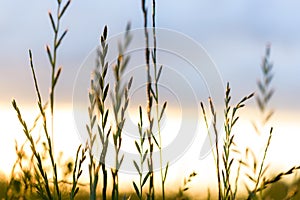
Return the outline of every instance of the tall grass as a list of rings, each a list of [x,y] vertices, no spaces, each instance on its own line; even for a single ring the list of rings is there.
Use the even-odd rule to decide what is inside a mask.
[[[54,157],[53,144],[53,132],[52,133],[52,138],[49,133],[48,126],[48,119],[46,115],[46,107],[47,103],[43,103],[42,99],[34,66],[32,53],[29,49],[29,54],[30,66],[34,82],[37,99],[37,105],[42,119],[44,135],[46,139],[46,143],[45,143],[48,156],[49,156],[52,169],[50,173],[47,172],[42,156],[37,147],[38,143],[33,139],[33,135],[31,133],[32,129],[29,129],[27,124],[22,115],[16,100],[12,100],[12,105],[16,112],[20,123],[23,127],[23,131],[30,144],[30,148],[35,159],[34,163],[34,174],[36,183],[34,185],[38,196],[43,199],[62,199],[62,193],[60,188],[58,174],[58,166]],[[51,53],[49,45],[45,47],[51,64],[52,72],[51,91],[49,97],[50,101],[51,123],[51,130],[53,131],[54,96],[54,90],[61,72],[62,67],[56,71],[57,50],[66,34],[67,30],[59,37],[59,26],[61,18],[64,14],[70,4],[70,1],[63,5],[61,0],[57,0],[57,20],[55,22],[50,11],[49,16],[54,33],[54,38],[53,53]],[[72,189],[70,193],[70,199],[74,199],[79,189],[77,186],[78,180],[82,173],[82,164],[85,158],[83,149],[81,157],[79,160],[79,152],[82,146],[80,146],[75,157],[75,167],[73,173],[73,178]],[[49,179],[49,174],[52,174],[52,179]],[[39,118],[39,117],[34,122],[34,126]]]
[[[139,199],[142,200],[143,198],[143,188],[145,185],[151,173],[150,171],[147,172],[145,176],[143,176],[144,172],[144,165],[148,155],[149,149],[146,149],[145,151],[144,143],[145,145],[146,135],[146,131],[143,130],[143,118],[142,109],[143,108],[139,107],[139,112],[140,120],[138,124],[138,128],[140,140],[139,141],[135,141],[135,145],[140,157],[139,163],[138,165],[138,161],[133,161],[135,167],[139,175],[139,181],[137,185],[137,183],[133,181],[133,186],[136,194]]]
[[[225,131],[225,137],[223,147],[223,152],[222,159],[224,163],[224,168],[222,171],[222,178],[224,183],[224,187],[223,196],[226,199],[234,199],[236,194],[234,192],[233,187],[230,182],[231,174],[231,169],[234,158],[231,157],[231,152],[235,151],[234,150],[233,147],[235,143],[234,140],[235,135],[233,133],[233,128],[237,122],[239,118],[239,116],[237,116],[237,112],[242,108],[245,106],[245,102],[250,99],[254,96],[254,93],[251,94],[241,99],[235,106],[231,106],[230,103],[231,99],[230,92],[230,88],[228,83],[227,86],[225,98],[225,111],[224,109],[225,117],[224,127]],[[237,177],[239,177],[239,174],[237,174]]]
[[[51,74],[50,93],[47,101],[43,101],[41,94],[35,69],[31,50],[29,50],[29,62],[34,84],[37,100],[38,115],[30,128],[24,118],[17,102],[13,99],[12,104],[27,140],[20,146],[16,143],[17,160],[12,168],[11,176],[5,199],[21,198],[26,199],[36,198],[43,199],[76,199],[81,187],[80,178],[84,170],[83,165],[88,155],[89,189],[89,199],[121,199],[120,188],[120,170],[126,155],[121,154],[124,126],[126,119],[126,114],[130,100],[130,90],[133,79],[125,80],[124,75],[129,65],[129,56],[126,52],[132,39],[130,32],[130,25],[127,26],[123,41],[119,45],[119,50],[115,64],[111,68],[106,57],[109,50],[109,45],[107,41],[108,31],[106,25],[101,36],[96,65],[90,85],[88,111],[89,121],[86,127],[89,138],[86,143],[75,149],[74,161],[67,165],[71,174],[71,182],[62,179],[58,174],[65,166],[60,165],[59,158],[55,158],[53,137],[54,133],[55,89],[62,70],[57,64],[58,50],[68,30],[60,33],[60,26],[62,17],[70,6],[70,0],[65,3],[61,0],[57,0],[57,12],[54,18],[50,11],[49,16],[54,36],[52,47],[46,45],[46,50],[51,66]],[[212,152],[214,159],[218,195],[218,199],[237,199],[242,195],[239,191],[241,178],[249,179],[254,185],[246,186],[248,199],[264,199],[264,190],[288,175],[293,175],[300,167],[295,166],[270,178],[266,174],[268,167],[265,162],[268,155],[274,128],[270,127],[268,138],[260,160],[256,158],[251,148],[246,148],[246,158],[239,159],[242,155],[235,140],[236,136],[234,128],[239,122],[240,117],[239,112],[254,95],[254,93],[247,95],[235,104],[232,103],[231,89],[228,82],[225,93],[224,108],[223,136],[217,128],[217,115],[213,99],[209,98],[207,111],[204,103],[200,103],[207,132],[211,138],[209,125],[212,125],[215,141],[211,140]],[[161,121],[167,109],[167,101],[161,103],[159,88],[159,80],[162,75],[163,67],[157,64],[156,5],[156,1],[152,0],[152,40],[148,27],[148,9],[145,0],[141,0],[141,5],[144,22],[146,89],[147,104],[145,109],[139,106],[139,118],[138,127],[139,139],[135,141],[135,147],[139,155],[139,159],[132,162],[139,176],[138,181],[133,181],[133,189],[138,199],[168,199],[167,191],[165,187],[169,164],[168,161],[165,170],[163,164],[163,147]],[[273,76],[270,58],[270,49],[268,45],[261,69],[263,74],[262,79],[258,81],[258,92],[256,96],[256,100],[262,119],[261,124],[253,123],[257,133],[262,133],[262,129],[267,126],[274,112],[268,107],[274,91],[271,85]],[[154,182],[154,163],[153,154],[156,147],[159,151],[159,168],[161,192],[161,197],[157,194]],[[183,199],[191,186],[192,179],[197,175],[205,172],[193,172],[184,180],[176,199]],[[110,175],[106,163],[107,151],[110,137],[113,143],[115,152],[114,159],[115,164],[111,169]],[[41,121],[43,134],[36,138],[33,134],[33,130],[38,126]],[[96,141],[101,145],[100,158],[95,157]],[[113,73],[113,87],[110,86],[107,74],[111,69]],[[111,194],[107,192],[109,183],[113,184]],[[68,194],[66,198],[63,184],[67,184]],[[16,174],[16,167],[20,167],[21,176]],[[156,137],[153,128],[154,124],[158,127]],[[102,183],[102,194],[98,190],[99,183]],[[111,99],[112,107],[108,106],[107,98]],[[24,152],[27,144],[30,148],[30,152]],[[244,168],[252,173],[242,174]],[[109,126],[109,117],[113,118],[113,123]],[[44,151],[39,150],[40,145],[44,146]],[[25,159],[28,163],[28,167],[24,167]],[[154,47],[150,50],[150,40]],[[149,127],[145,127],[145,122],[149,122]],[[253,164],[248,158],[253,156]],[[50,121],[47,113],[50,108]],[[143,119],[143,112],[147,117]],[[51,163],[48,169],[47,163]],[[211,117],[211,124],[208,122]]]
[[[102,170],[103,180],[102,199],[104,200],[106,199],[107,187],[107,171],[105,163],[107,149],[108,147],[108,142],[109,136],[111,132],[111,126],[107,131],[107,122],[109,111],[105,106],[105,103],[107,96],[109,88],[109,84],[105,82],[106,77],[108,68],[108,63],[105,58],[106,58],[108,46],[106,43],[107,35],[107,27],[105,26],[103,33],[101,37],[101,46],[102,50],[99,51],[100,61],[100,62],[97,66],[101,65],[101,73],[95,73],[98,78],[99,88],[96,93],[99,98],[97,100],[98,109],[100,110],[101,118],[101,124],[100,129],[98,126],[98,131],[101,141],[103,148],[101,153],[100,160]]]
[[[91,87],[89,95],[90,105],[88,111],[90,122],[89,126],[87,126],[89,137],[89,152],[90,162],[89,166],[90,184],[90,199],[96,199],[97,196],[96,191],[97,186],[99,177],[99,171],[102,167],[103,184],[102,193],[102,198],[106,200],[107,190],[107,171],[105,163],[107,149],[108,147],[108,142],[111,131],[111,127],[107,128],[109,111],[106,107],[106,102],[108,94],[109,89],[109,85],[106,80],[108,68],[108,62],[106,61],[106,57],[108,50],[108,44],[106,43],[107,35],[107,26],[105,26],[102,34],[100,38],[100,46],[98,50],[98,57],[96,61],[96,68],[93,74],[94,76],[91,82]],[[96,163],[93,154],[93,147],[96,140],[96,135],[93,131],[96,124],[96,131],[99,136],[102,147],[100,158],[98,158],[99,163]],[[99,120],[100,124],[97,124]]]
[[[145,46],[145,51],[146,71],[147,81],[146,85],[147,105],[146,111],[147,113],[147,119],[149,123],[149,127],[147,130],[147,135],[149,147],[149,159],[147,160],[148,164],[149,178],[149,188],[147,196],[147,199],[151,199],[154,200],[155,198],[154,181],[153,160],[153,156],[154,144],[152,140],[153,130],[152,131],[153,125],[153,119],[151,115],[152,108],[153,104],[153,97],[151,92],[152,88],[151,82],[152,84],[152,82],[150,70],[150,59],[149,38],[149,34],[147,29],[148,25],[148,12],[146,4],[146,0],[141,0],[141,5],[143,16],[144,24]]]
[[[100,163],[96,163],[94,159],[94,155],[93,153],[94,147],[96,140],[96,135],[94,132],[94,128],[96,120],[96,116],[94,112],[96,105],[96,98],[93,94],[95,93],[91,92],[90,91],[89,98],[89,102],[90,104],[88,108],[89,119],[90,123],[86,126],[89,138],[89,141],[87,142],[87,146],[89,150],[89,167],[88,165],[89,173],[89,180],[90,194],[90,198],[91,200],[95,200],[97,195],[96,191],[98,183],[100,166]],[[91,82],[91,88],[93,88],[93,82]]]
[[[79,178],[80,178],[83,172],[82,166],[86,158],[86,154],[87,148],[82,148],[82,146],[80,145],[77,150],[76,156],[75,158],[74,167],[72,175],[72,186],[70,194],[70,200],[74,200],[79,191],[79,187],[78,186],[79,182]],[[81,149],[81,156],[79,156],[80,152]]]
[[[257,134],[260,135],[262,134],[262,130],[265,128],[272,117],[274,113],[273,109],[269,108],[269,105],[275,91],[271,84],[273,79],[273,72],[272,74],[273,65],[270,59],[271,48],[268,43],[265,50],[265,55],[262,62],[261,67],[262,75],[262,79],[257,81],[258,92],[256,96],[256,101],[259,109],[261,122],[253,122],[253,126]],[[247,176],[251,182],[253,182],[254,186],[251,190],[247,187],[248,192],[249,194],[248,199],[258,198],[257,194],[259,191],[259,197],[263,198],[262,190],[266,187],[265,182],[266,177],[266,173],[268,170],[268,164],[266,167],[265,165],[267,153],[270,145],[273,133],[273,127],[269,128],[270,129],[268,138],[264,149],[263,154],[261,161],[258,161],[251,148],[247,148],[246,153],[247,157],[249,152],[252,157],[253,163],[252,165],[246,164],[246,167],[250,168],[251,174],[247,174]]]
[[[224,116],[224,123],[223,128],[224,126],[225,137],[222,143],[222,152],[220,151],[219,146],[219,140],[221,137],[217,128],[217,123],[216,119],[217,114],[215,110],[215,107],[211,98],[209,98],[209,102],[210,110],[212,117],[212,124],[215,135],[216,161],[216,168],[218,188],[218,199],[235,199],[236,195],[236,191],[234,185],[231,181],[231,170],[234,160],[234,159],[231,155],[234,151],[233,147],[235,144],[234,140],[235,136],[233,132],[233,128],[239,120],[239,116],[237,114],[238,111],[245,106],[245,102],[253,97],[253,93],[243,98],[235,105],[231,105],[231,89],[228,82],[226,89],[224,103],[225,101]],[[204,120],[207,121],[207,117],[205,109],[203,103],[201,103],[202,112],[204,113]],[[237,178],[239,175],[237,173]]]
[[[237,123],[239,119],[238,112],[241,108],[245,107],[245,103],[254,96],[254,93],[244,97],[234,106],[230,104],[231,100],[229,82],[226,89],[224,103],[225,101],[224,116],[224,128],[225,136],[222,142],[222,149],[220,150],[220,140],[222,138],[217,129],[217,114],[215,110],[215,107],[211,98],[209,98],[209,104],[212,120],[212,124],[215,136],[215,148],[212,152],[215,162],[218,187],[218,199],[236,199],[238,194],[238,187],[240,176],[244,177],[254,184],[253,189],[251,189],[246,185],[248,193],[247,199],[263,199],[263,191],[268,186],[281,180],[284,176],[289,175],[299,169],[299,166],[295,166],[286,172],[282,172],[269,180],[266,176],[266,172],[268,168],[265,164],[273,133],[273,127],[270,128],[269,135],[263,153],[261,160],[257,160],[255,155],[251,148],[246,148],[246,157],[239,160],[236,156],[232,158],[232,154],[242,156],[234,139],[235,135],[233,131],[233,128]],[[263,79],[258,81],[258,87],[259,93],[256,97],[256,101],[262,117],[261,125],[259,127],[254,121],[253,124],[256,132],[260,134],[262,129],[270,120],[274,112],[272,109],[267,109],[269,103],[274,92],[274,90],[271,85],[273,75],[271,71],[273,66],[270,62],[269,58],[270,56],[270,46],[267,46],[265,55],[262,66]],[[208,119],[209,117],[204,105],[201,101],[201,106],[204,120],[207,129],[207,133],[210,134]],[[241,175],[241,168],[243,167],[250,170],[252,174],[247,173]],[[236,173],[232,177],[232,166],[237,163],[237,168]],[[253,163],[250,163],[250,156],[252,156]],[[257,193],[261,193],[258,197]],[[232,179],[235,175],[235,180]]]
[[[258,92],[256,96],[256,101],[260,112],[261,118],[260,123],[256,122],[252,123],[255,130],[257,134],[262,135],[261,131],[266,125],[270,120],[274,113],[273,109],[268,109],[268,106],[274,93],[274,89],[272,88],[271,84],[273,77],[272,71],[273,65],[270,60],[270,52],[271,50],[270,45],[267,45],[261,67],[262,75],[262,80],[258,80],[257,84],[258,88]],[[272,136],[273,131],[273,127],[271,127],[269,133],[268,137],[261,161],[257,160],[255,155],[250,147],[246,149],[246,155],[248,158],[248,152],[253,158],[253,165],[244,165],[250,169],[253,174],[247,174],[247,177],[254,183],[254,187],[251,191],[248,187],[249,196],[248,199],[253,198],[257,198],[256,194],[263,178],[267,172],[268,166],[265,167],[265,162],[267,154],[270,144]],[[260,197],[262,198],[262,193],[260,193]]]
[[[126,31],[123,45],[119,45],[119,54],[117,59],[117,63],[115,65],[113,70],[114,72],[114,76],[115,80],[114,84],[114,89],[111,95],[113,107],[114,120],[115,126],[113,132],[113,141],[115,149],[115,166],[111,170],[113,180],[112,199],[119,199],[119,171],[123,161],[125,155],[120,155],[121,148],[122,142],[122,135],[125,122],[126,121],[125,114],[129,104],[129,98],[128,93],[131,87],[132,81],[132,77],[129,81],[123,80],[123,76],[126,68],[128,65],[129,59],[130,57],[123,53],[125,53],[129,45],[132,38],[130,34],[130,24],[127,24]]]
[[[269,109],[269,105],[273,96],[275,89],[271,86],[274,75],[272,71],[273,69],[273,63],[270,61],[271,47],[269,43],[266,47],[265,51],[265,55],[264,57],[261,65],[262,79],[257,81],[258,92],[256,96],[256,101],[260,112],[261,118],[261,123],[260,121],[261,126],[265,126],[270,120],[274,114],[274,110],[270,108]],[[253,125],[257,133],[258,132],[259,134],[259,127],[254,122]]]
[[[57,0],[57,11],[55,16],[56,20],[55,21],[53,15],[50,11],[49,14],[49,18],[51,23],[54,36],[53,41],[52,50],[51,52],[51,47],[47,44],[46,49],[51,67],[51,81],[50,100],[51,122],[52,139],[52,143],[53,143],[54,131],[54,108],[55,100],[54,102],[55,92],[55,88],[60,75],[62,70],[62,66],[57,69],[57,61],[58,49],[60,46],[62,42],[68,31],[69,30],[65,29],[61,35],[60,32],[60,28],[61,20],[69,6],[72,0],[68,0],[64,5],[61,0]]]
[[[20,145],[19,145],[17,141],[15,141],[15,150],[17,157],[17,158],[15,162],[12,167],[10,177],[11,177],[9,181],[8,186],[6,189],[5,199],[14,198],[28,198],[32,192],[34,186],[34,182],[35,180],[33,175],[34,173],[33,169],[34,165],[33,161],[34,157],[33,153],[31,152],[27,153],[25,149],[28,141],[27,140]],[[40,118],[39,114],[35,119],[33,125],[29,130],[29,134],[30,133],[35,129]],[[35,143],[39,143],[40,137],[35,140]],[[20,170],[20,172],[18,172],[18,167]]]
[[[150,179],[149,180],[149,186],[148,199],[155,199],[154,181],[153,162],[153,156],[154,142],[159,150],[160,156],[160,169],[161,187],[162,199],[165,199],[165,183],[166,181],[169,163],[168,162],[165,171],[163,168],[162,140],[161,131],[161,121],[167,106],[167,102],[164,102],[162,107],[160,107],[159,90],[159,79],[161,75],[163,67],[161,65],[158,69],[157,62],[157,49],[156,26],[156,1],[152,0],[152,27],[153,47],[152,51],[149,47],[150,43],[148,24],[148,11],[146,1],[142,0],[141,2],[144,21],[145,48],[146,75],[147,75],[146,91],[147,99],[147,111],[148,121],[150,125],[147,131],[149,147],[149,152],[148,167]],[[157,126],[158,138],[155,137],[153,131],[153,126],[155,122]],[[152,113],[152,109],[155,109],[155,113],[153,117]],[[153,103],[155,103],[155,108],[153,108]],[[152,60],[152,65],[150,64]],[[153,67],[153,70],[150,68]]]
[[[37,162],[37,165],[39,173],[34,174],[38,177],[37,180],[40,180],[40,175],[43,180],[43,183],[39,184],[36,185],[36,188],[40,196],[44,198],[45,199],[51,199],[55,197],[56,198],[61,199],[61,195],[58,184],[57,169],[53,154],[52,145],[51,139],[48,132],[47,121],[47,120],[44,108],[43,110],[43,105],[39,89],[36,76],[34,69],[31,50],[30,52],[29,50],[30,63],[37,95],[38,99],[38,107],[43,120],[43,127],[48,147],[49,148],[48,153],[50,157],[53,173],[53,177],[55,192],[53,195],[52,192],[51,192],[47,173],[44,169],[42,160],[40,155],[37,151],[35,143],[32,136],[29,131],[26,123],[23,119],[22,115],[17,104],[15,100],[12,101],[12,104],[16,112],[17,112],[18,118],[20,122],[23,127],[23,131],[30,143],[31,149]]]

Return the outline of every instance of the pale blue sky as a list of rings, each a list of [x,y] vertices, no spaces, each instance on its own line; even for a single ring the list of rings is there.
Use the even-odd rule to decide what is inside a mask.
[[[234,91],[238,91],[237,96],[247,94],[255,89],[256,80],[260,75],[259,68],[264,51],[264,47],[267,42],[272,42],[272,59],[275,65],[275,77],[274,81],[277,91],[274,101],[276,107],[285,107],[296,106],[299,110],[300,72],[300,14],[299,10],[300,2],[295,0],[279,1],[272,0],[264,1],[257,0],[249,1],[244,0],[216,1],[188,0],[184,1],[164,0],[157,2],[157,26],[179,31],[193,38],[205,48],[217,65],[223,78],[224,82],[230,81]],[[45,97],[48,91],[48,81],[50,69],[44,49],[46,44],[52,42],[52,35],[47,14],[48,10],[55,8],[55,1],[20,0],[2,1],[0,3],[0,81],[1,107],[10,106],[10,100],[14,97],[23,103],[35,101],[33,86],[28,61],[28,48],[33,49],[34,58],[41,85],[42,85]],[[139,0],[87,0],[83,1],[73,0],[71,5],[63,20],[62,27],[68,28],[69,32],[61,47],[59,61],[63,66],[63,73],[58,86],[57,100],[68,103],[72,102],[72,89],[77,70],[84,59],[97,43],[102,29],[106,23],[109,27],[109,33],[113,35],[123,31],[127,21],[131,21],[134,28],[142,28],[142,17]]]

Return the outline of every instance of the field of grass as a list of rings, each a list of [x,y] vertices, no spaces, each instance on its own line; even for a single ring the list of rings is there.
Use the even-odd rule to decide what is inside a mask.
[[[56,97],[56,89],[65,81],[61,78],[62,68],[58,63],[58,57],[64,57],[58,52],[69,30],[62,30],[60,24],[70,8],[71,0],[57,0],[57,13],[49,12],[49,16],[53,37],[51,44],[46,46],[46,53],[51,67],[50,92],[46,100],[42,98],[39,82],[40,80],[36,73],[35,58],[32,51],[28,50],[29,65],[32,75],[37,102],[36,108],[39,112],[33,122],[28,122],[22,114],[22,106],[18,104],[18,99],[12,99],[12,106],[19,121],[26,139],[25,143],[15,145],[17,159],[12,167],[8,180],[0,181],[0,198],[7,199],[137,199],[269,199],[300,199],[298,192],[300,184],[296,174],[300,166],[292,166],[274,174],[267,160],[274,130],[271,120],[276,110],[271,108],[270,104],[277,89],[272,86],[275,73],[271,59],[271,45],[267,44],[262,64],[256,68],[261,71],[261,77],[257,83],[257,88],[253,88],[253,93],[247,94],[235,103],[234,90],[227,82],[224,93],[222,113],[218,113],[216,100],[209,97],[199,103],[201,110],[201,120],[205,124],[206,132],[210,140],[211,152],[213,159],[215,188],[204,189],[193,183],[194,179],[206,172],[196,171],[186,172],[187,176],[182,178],[182,183],[174,183],[179,188],[168,188],[171,164],[167,161],[164,165],[165,156],[163,150],[164,142],[162,135],[163,120],[168,108],[168,100],[161,99],[160,86],[160,79],[164,75],[164,67],[159,64],[158,59],[156,27],[156,0],[149,1],[149,6],[145,0],[141,0],[141,12],[143,17],[144,37],[144,63],[146,83],[145,90],[146,102],[142,102],[137,106],[139,121],[136,125],[136,133],[138,137],[132,145],[138,155],[138,160],[132,160],[132,165],[136,171],[137,178],[130,180],[130,185],[123,184],[119,179],[122,175],[121,171],[122,165],[127,158],[122,151],[124,144],[124,128],[131,97],[132,83],[136,77],[127,78],[124,73],[131,67],[129,63],[130,57],[127,53],[128,47],[135,39],[131,32],[130,22],[128,23],[112,67],[108,60],[107,55],[110,50],[109,35],[109,28],[104,26],[97,51],[98,57],[91,77],[89,92],[85,94],[90,102],[85,112],[89,119],[86,123],[87,140],[74,149],[73,158],[66,161],[54,154],[56,150],[53,136],[55,131]],[[240,122],[240,112],[247,109],[248,101],[255,101],[259,111],[256,115],[256,119],[252,121],[254,134],[261,135],[263,140],[262,152],[256,153],[257,145],[251,144],[245,148],[241,148],[236,140],[235,128]],[[108,152],[110,142],[113,148],[113,167],[107,165],[107,159],[112,157]],[[291,184],[284,181],[286,177],[296,177]],[[154,158],[155,151],[159,154],[159,159]],[[33,134],[40,127],[39,135]],[[218,115],[222,115],[223,121],[219,121]],[[114,77],[109,77],[110,72]],[[157,171],[154,166],[159,166]],[[222,127],[220,131],[218,124]]]

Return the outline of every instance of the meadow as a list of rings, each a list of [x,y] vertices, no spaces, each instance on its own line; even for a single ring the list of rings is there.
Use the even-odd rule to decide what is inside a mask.
[[[199,111],[201,130],[199,134],[203,135],[204,144],[198,144],[210,157],[210,167],[187,171],[183,170],[186,175],[181,177],[181,181],[174,183],[177,170],[171,167],[178,157],[173,158],[168,150],[171,129],[166,129],[168,120],[174,127],[176,123],[183,125],[191,113],[182,111],[176,113],[176,104],[164,92],[169,91],[164,81],[173,77],[171,68],[162,64],[161,58],[164,53],[159,47],[159,38],[164,36],[156,25],[157,6],[155,0],[150,1],[142,0],[140,9],[143,19],[142,39],[136,37],[137,30],[132,30],[129,22],[126,26],[125,31],[114,40],[110,39],[109,26],[104,26],[93,58],[92,70],[88,71],[89,77],[83,75],[79,72],[78,77],[83,77],[89,84],[88,88],[83,87],[84,95],[80,89],[79,97],[87,100],[85,107],[76,106],[74,114],[77,118],[76,108],[86,117],[75,119],[75,123],[82,123],[83,128],[78,128],[81,144],[71,146],[73,157],[65,158],[63,149],[57,148],[57,139],[62,133],[57,134],[58,129],[56,124],[63,123],[64,119],[57,119],[59,111],[56,105],[56,90],[65,83],[61,76],[63,69],[57,59],[64,56],[59,51],[69,31],[60,26],[70,8],[71,0],[56,0],[56,12],[49,11],[48,15],[52,38],[50,45],[46,45],[45,53],[50,67],[50,91],[45,100],[40,85],[42,81],[36,73],[35,56],[33,50],[28,51],[28,69],[31,73],[35,94],[37,115],[31,116],[32,120],[27,119],[17,98],[11,101],[11,106],[19,123],[19,132],[23,132],[24,141],[15,143],[16,160],[7,179],[3,179],[0,184],[0,197],[4,199],[206,199],[299,199],[299,180],[297,174],[300,164],[274,170],[268,159],[274,131],[276,127],[273,119],[277,109],[270,106],[276,89],[273,85],[273,77],[277,75],[271,57],[272,44],[266,44],[261,66],[256,66],[261,75],[253,92],[237,98],[229,82],[212,87],[213,83],[217,85],[219,80],[206,81],[206,85],[212,94],[197,102],[198,107],[189,109]],[[130,52],[130,45],[142,40],[141,54],[137,54],[143,74],[129,72],[137,66],[132,66],[132,59],[137,60],[134,52]],[[245,131],[239,125],[246,120],[250,121],[252,134],[256,136],[254,142],[248,142],[237,134]],[[254,102],[257,110],[254,119],[244,118],[249,102]],[[212,173],[210,182],[199,182],[204,173]],[[224,89],[217,100],[210,89],[220,88]],[[176,148],[185,150],[190,143],[183,140]],[[180,112],[184,112],[183,122],[172,121]],[[192,155],[185,165],[192,163],[199,155]],[[74,94],[83,82],[78,81],[74,88]],[[127,122],[135,124],[128,133]],[[60,146],[68,144],[68,138],[64,138]],[[172,91],[185,85],[179,82]],[[197,94],[201,87],[199,82],[199,87],[193,88]],[[132,138],[128,142],[128,134],[133,134]],[[133,110],[135,120],[130,119]],[[127,147],[134,156],[126,152]],[[139,78],[143,79],[142,84],[138,82]],[[203,73],[203,79],[209,80]],[[181,95],[178,89],[177,97]],[[141,92],[133,98],[136,92]],[[182,101],[178,105],[187,103]],[[193,132],[191,138],[197,133]]]

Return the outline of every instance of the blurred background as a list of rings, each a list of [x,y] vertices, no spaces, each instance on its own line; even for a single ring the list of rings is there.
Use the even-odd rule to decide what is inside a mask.
[[[265,51],[266,44],[271,43],[271,60],[274,64],[274,78],[273,86],[276,90],[271,105],[276,111],[270,124],[275,127],[273,141],[268,159],[274,163],[274,169],[286,169],[290,166],[300,164],[299,152],[300,116],[300,58],[300,14],[299,10],[300,2],[295,0],[280,1],[274,0],[261,1],[257,0],[248,1],[244,0],[214,1],[195,0],[179,1],[166,0],[157,2],[157,27],[171,29],[182,33],[192,38],[205,48],[211,58],[215,63],[225,84],[229,81],[233,91],[233,102],[246,95],[255,91],[257,80],[262,76],[260,68]],[[24,137],[16,115],[11,105],[11,100],[15,98],[23,110],[27,120],[32,120],[39,111],[35,109],[36,101],[35,92],[28,59],[28,49],[32,49],[39,82],[44,99],[48,97],[50,78],[50,67],[44,45],[52,43],[52,31],[48,16],[48,10],[55,11],[56,1],[18,0],[0,1],[0,153],[1,162],[0,169],[7,176],[15,159],[14,144],[15,139],[22,141]],[[64,152],[68,157],[75,154],[74,150],[80,142],[74,130],[72,111],[72,95],[75,78],[81,64],[98,43],[104,25],[108,25],[110,36],[123,32],[128,21],[132,23],[132,28],[142,28],[143,24],[140,0],[112,0],[108,1],[100,0],[88,0],[82,1],[74,0],[62,21],[61,27],[69,30],[68,34],[59,50],[58,63],[64,67],[56,91],[57,112],[56,117],[59,132],[64,134],[57,136],[57,149],[64,148]],[[246,136],[241,136],[241,141],[249,139],[247,133],[254,134],[252,126],[248,119],[256,121],[257,111],[253,99],[247,112],[243,113],[245,118],[238,130]],[[192,170],[198,171],[207,168],[206,161],[197,161],[196,165],[186,166],[182,163],[173,168],[173,171],[184,168],[184,172],[180,174],[173,174],[174,180],[180,179]],[[209,176],[200,174],[199,180],[210,180]],[[186,159],[192,159],[196,155],[186,153]]]

